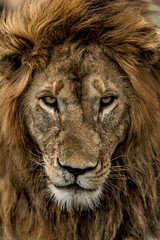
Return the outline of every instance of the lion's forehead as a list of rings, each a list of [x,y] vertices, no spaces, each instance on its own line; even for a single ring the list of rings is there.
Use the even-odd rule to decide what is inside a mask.
[[[40,73],[35,74],[35,78],[33,80],[33,85],[36,85],[35,92],[37,89],[41,90],[50,89],[55,95],[62,96],[63,103],[67,104],[69,97],[72,96],[72,100],[75,101],[75,97],[80,99],[81,98],[86,99],[90,96],[96,96],[95,89],[99,94],[103,94],[107,90],[111,88],[116,90],[119,92],[123,92],[121,91],[123,84],[122,78],[123,77],[117,68],[107,57],[103,52],[103,48],[102,50],[101,47],[95,45],[87,47],[83,49],[75,49],[74,47],[63,45],[65,46],[58,47],[54,50],[51,61],[47,68]]]

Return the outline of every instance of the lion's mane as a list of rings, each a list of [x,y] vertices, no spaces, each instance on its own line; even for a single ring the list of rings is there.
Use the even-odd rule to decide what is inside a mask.
[[[0,36],[0,141],[4,156],[0,163],[6,173],[1,174],[0,222],[1,226],[1,239],[23,240],[76,239],[95,239],[99,240],[128,239],[146,240],[149,236],[159,239],[160,233],[159,220],[160,214],[160,107],[160,35],[157,28],[145,16],[145,10],[139,6],[144,5],[142,1],[118,0],[89,0],[33,0],[27,2],[17,10],[4,12],[1,17]],[[29,85],[34,72],[43,70],[49,62],[51,54],[54,50],[54,46],[64,43],[66,41],[85,46],[89,43],[95,43],[105,47],[107,56],[118,65],[129,78],[134,90],[133,94],[135,98],[134,104],[130,106],[130,127],[126,141],[117,148],[114,154],[115,160],[114,164],[122,167],[117,173],[117,178],[113,180],[114,186],[106,191],[106,196],[102,205],[93,211],[68,213],[59,210],[53,201],[49,201],[45,193],[45,182],[38,168],[32,161],[32,151],[39,151],[28,133],[23,116],[23,109],[19,109],[19,104]]]

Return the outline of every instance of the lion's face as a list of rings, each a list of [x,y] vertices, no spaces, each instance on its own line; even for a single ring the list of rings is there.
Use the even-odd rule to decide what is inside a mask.
[[[116,66],[108,59],[100,48],[96,46],[87,47],[84,51],[78,50],[72,46],[60,46],[55,49],[50,63],[46,69],[42,72],[36,73],[27,92],[25,94],[22,103],[28,128],[31,136],[38,145],[42,153],[45,172],[48,178],[48,188],[59,205],[68,209],[77,208],[93,208],[99,201],[103,194],[105,183],[110,171],[112,156],[118,144],[123,141],[126,137],[129,119],[128,109],[130,96],[129,84],[121,74]]]

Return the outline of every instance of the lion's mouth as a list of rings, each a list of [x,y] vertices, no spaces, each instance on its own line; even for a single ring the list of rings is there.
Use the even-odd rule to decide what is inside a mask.
[[[80,210],[89,209],[94,209],[99,204],[100,200],[102,197],[102,189],[100,188],[97,189],[87,188],[81,186],[77,183],[73,183],[65,186],[63,185],[59,185],[51,184],[50,187],[51,195],[54,196],[54,199],[60,208],[64,210],[64,209],[68,209],[66,210],[70,211],[74,209]]]
[[[62,186],[54,185],[55,187],[62,190],[73,191],[76,193],[78,192],[87,191],[92,192],[96,190],[97,189],[88,189],[84,188],[79,185],[75,183],[73,184],[71,184],[66,186]]]

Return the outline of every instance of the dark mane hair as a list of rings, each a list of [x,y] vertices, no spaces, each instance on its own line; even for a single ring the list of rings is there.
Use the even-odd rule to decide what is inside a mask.
[[[4,226],[3,233],[5,240],[11,239],[20,239],[16,236],[26,239],[74,239],[98,239],[115,240],[122,239],[146,240],[149,235],[154,237],[158,240],[160,235],[160,122],[160,34],[156,26],[145,17],[146,12],[143,1],[137,0],[57,0],[29,0],[16,10],[4,11],[1,18],[0,33],[0,143],[6,155],[1,162],[1,166],[5,165],[7,173],[3,181],[4,187],[0,190],[2,194],[0,204],[1,220]],[[100,209],[95,213],[91,212],[85,213],[69,213],[61,212],[57,207],[45,202],[45,194],[39,181],[40,177],[33,164],[27,160],[31,158],[30,149],[35,147],[33,142],[29,139],[26,127],[24,122],[22,109],[19,108],[19,103],[30,82],[34,71],[41,71],[47,66],[55,46],[66,42],[71,42],[77,46],[84,46],[93,43],[103,46],[108,57],[117,64],[129,78],[133,88],[133,103],[130,107],[130,118],[131,124],[125,144],[121,144],[115,152],[116,164],[123,166],[118,179],[113,180],[116,187],[111,191],[107,190],[105,202],[106,210]],[[26,186],[25,190],[20,183],[22,176]],[[42,198],[38,198],[38,192],[41,192]],[[127,234],[130,228],[130,235]]]

